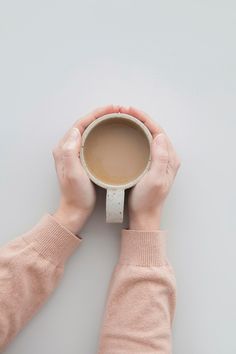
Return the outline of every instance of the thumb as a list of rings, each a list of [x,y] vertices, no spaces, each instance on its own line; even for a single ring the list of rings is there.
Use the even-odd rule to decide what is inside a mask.
[[[150,172],[156,174],[154,175],[162,176],[166,174],[169,159],[168,148],[168,142],[167,138],[164,133],[159,133],[155,138],[152,143],[151,152],[151,158],[152,160],[151,165]]]
[[[80,132],[78,128],[73,127],[68,133],[68,134],[62,146],[62,148],[63,156],[67,156],[72,157],[78,156],[80,148],[81,142],[81,137]]]
[[[78,166],[79,160],[79,154],[81,143],[81,137],[80,132],[78,128],[73,127],[69,132],[61,148],[62,158],[64,163],[64,167],[69,170],[73,168],[74,166]]]

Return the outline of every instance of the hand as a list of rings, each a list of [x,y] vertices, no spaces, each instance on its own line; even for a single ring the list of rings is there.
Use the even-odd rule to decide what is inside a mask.
[[[59,207],[55,213],[54,216],[59,222],[75,234],[79,232],[92,212],[95,204],[96,198],[95,188],[81,164],[79,156],[79,153],[81,145],[81,135],[87,126],[94,120],[102,115],[119,111],[119,107],[111,105],[110,106],[99,108],[92,112],[75,123],[71,129],[66,134],[53,151],[54,160],[61,191],[61,198]]]
[[[130,191],[129,198],[129,228],[136,230],[158,230],[160,227],[160,222],[161,214],[164,202],[172,185],[177,172],[180,165],[180,161],[169,139],[162,128],[154,123],[147,114],[132,107],[129,108],[121,107],[120,112],[129,114],[141,120],[149,129],[153,135],[153,139],[151,149],[151,165],[149,170],[135,187]]]

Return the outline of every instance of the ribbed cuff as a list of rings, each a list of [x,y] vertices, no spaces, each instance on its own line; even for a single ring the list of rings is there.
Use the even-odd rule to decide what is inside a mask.
[[[119,263],[122,264],[127,264],[141,266],[161,266],[166,264],[166,252],[165,245],[166,231],[146,231],[126,230],[122,230],[121,251]]]
[[[31,230],[24,235],[23,234],[23,239],[29,244],[40,254],[45,258],[50,260],[53,264],[57,265],[65,263],[67,259],[80,244],[81,240],[68,230],[62,225],[57,222],[50,214],[44,216],[38,224]]]

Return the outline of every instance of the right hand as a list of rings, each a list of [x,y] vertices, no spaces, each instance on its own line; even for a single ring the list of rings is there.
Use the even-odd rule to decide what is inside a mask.
[[[148,128],[153,135],[153,139],[151,149],[151,165],[149,170],[130,192],[129,197],[129,228],[136,230],[156,230],[160,229],[160,224],[161,214],[164,202],[170,190],[175,178],[177,172],[180,165],[180,161],[169,139],[163,129],[154,123],[149,116],[145,113],[132,107],[121,107],[119,112],[130,114],[143,122]]]
[[[87,126],[95,119],[106,114],[118,112],[120,107],[111,105],[105,107],[99,108],[77,121],[59,142],[53,151],[54,160],[61,191],[61,195],[60,204],[54,216],[59,222],[75,234],[79,232],[92,212],[94,207],[96,198],[95,189],[87,174],[83,168],[80,161],[79,154],[81,143],[81,135]]]

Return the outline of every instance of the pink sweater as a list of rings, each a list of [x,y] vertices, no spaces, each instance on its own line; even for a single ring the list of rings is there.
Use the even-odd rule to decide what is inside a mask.
[[[171,268],[167,261],[165,251],[165,234],[161,231],[153,231],[147,232],[127,230],[123,230],[120,257],[118,264],[114,271],[110,286],[98,354],[171,354],[171,326],[175,305],[175,279]],[[51,215],[46,215],[33,229],[0,249],[0,346],[1,352],[6,346],[39,309],[56,287],[63,273],[65,262],[72,253],[80,244],[81,240],[75,236],[61,225]]]

